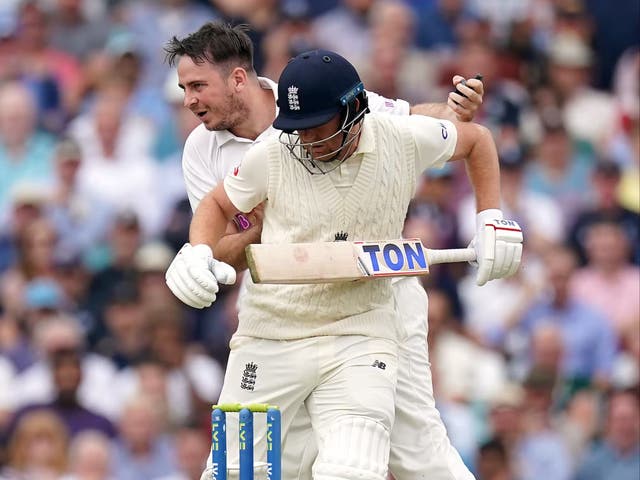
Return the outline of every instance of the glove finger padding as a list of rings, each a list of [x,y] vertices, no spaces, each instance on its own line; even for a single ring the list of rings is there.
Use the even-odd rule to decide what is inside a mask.
[[[520,265],[522,254],[522,244],[523,238],[521,230],[517,222],[509,220],[492,220],[485,223],[482,227],[482,242],[477,247],[479,269],[477,277],[477,285],[484,285],[487,281],[500,278],[505,278],[514,274]]]
[[[234,268],[230,265],[220,261],[214,259],[210,262],[209,267],[218,282],[227,285],[233,285],[236,281],[236,272]]]
[[[488,281],[492,279],[491,275],[493,270],[495,259],[496,251],[495,230],[492,228],[488,228],[485,226],[480,234],[481,241],[476,241],[476,250],[477,256],[476,260],[478,264],[478,271],[476,281],[477,285],[482,286]]]

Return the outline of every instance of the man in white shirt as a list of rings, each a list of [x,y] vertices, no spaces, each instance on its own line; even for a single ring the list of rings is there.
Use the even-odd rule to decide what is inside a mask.
[[[202,35],[243,36],[235,30],[231,32],[218,25],[207,32],[198,32],[181,42],[175,38],[167,51],[181,57],[179,71],[180,82],[186,93],[185,102],[204,122],[191,135],[185,147],[183,166],[193,209],[226,171],[239,172],[241,167],[236,163],[251,144],[272,136],[274,131],[270,124],[276,112],[274,101],[276,85],[268,80],[257,77],[251,66],[251,55],[232,54],[218,40],[215,52],[202,43]],[[407,334],[400,348],[400,365],[396,419],[392,438],[391,469],[398,480],[422,478],[473,478],[450,445],[434,404],[426,345],[426,295],[416,280],[404,280],[405,289],[396,288],[396,303],[404,308],[401,314]],[[216,255],[237,266],[242,266],[244,245],[260,241],[260,223],[247,230],[224,238],[216,247]],[[302,446],[308,444],[308,436],[302,440],[292,432],[288,439],[284,460],[285,478],[308,478],[308,468],[300,467]],[[458,103],[449,102],[455,111],[468,118],[480,102],[481,96],[467,86],[459,86],[469,99],[453,94]],[[369,93],[370,107],[375,110],[407,115],[410,109],[406,102],[388,100]],[[303,405],[296,417],[295,425],[308,428],[308,416]],[[180,262],[174,262],[167,274],[168,281],[182,273]],[[346,163],[341,168],[349,178],[359,170]],[[257,177],[267,166],[267,162],[255,170]],[[442,113],[443,107],[433,106],[433,114]],[[205,305],[182,298],[188,303],[201,308]],[[436,124],[437,135],[442,137],[442,125]],[[348,179],[344,186],[337,185],[338,189],[350,189]],[[184,250],[177,258],[185,258]],[[479,81],[474,87],[482,90]],[[224,246],[226,240],[231,248]]]

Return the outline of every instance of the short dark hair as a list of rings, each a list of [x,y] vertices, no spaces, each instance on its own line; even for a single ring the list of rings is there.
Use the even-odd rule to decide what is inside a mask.
[[[188,56],[197,64],[201,64],[205,62],[230,68],[234,64],[243,68],[248,71],[253,71],[253,44],[247,33],[249,29],[248,25],[242,24],[233,26],[223,22],[207,22],[197,31],[188,35],[181,40],[175,36],[167,43],[164,49],[166,55],[164,60],[171,66],[175,66],[177,57]]]

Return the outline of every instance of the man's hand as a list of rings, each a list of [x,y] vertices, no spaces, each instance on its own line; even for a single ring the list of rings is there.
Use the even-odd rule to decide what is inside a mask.
[[[470,244],[476,251],[477,258],[474,264],[478,266],[476,281],[477,285],[481,286],[491,280],[509,277],[517,271],[521,262],[523,237],[522,232],[517,222],[510,220],[503,220],[501,210],[485,210],[477,214],[477,232]]]
[[[461,122],[467,122],[472,121],[475,115],[482,104],[484,91],[484,85],[480,79],[474,78],[466,80],[461,76],[455,75],[452,80],[455,92],[450,92],[448,96],[447,105],[455,112],[457,120]]]
[[[187,242],[177,254],[167,270],[165,277],[167,285],[174,295],[187,305],[200,309],[210,306],[215,300],[218,289],[218,283],[233,284],[236,280],[236,271],[229,265],[214,259],[211,248],[203,244],[193,246]]]

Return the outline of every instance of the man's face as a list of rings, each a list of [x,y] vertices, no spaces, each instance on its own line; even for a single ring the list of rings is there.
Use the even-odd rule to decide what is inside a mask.
[[[230,78],[224,74],[222,70],[208,62],[196,63],[189,57],[184,56],[179,59],[177,70],[179,85],[184,91],[184,106],[191,110],[209,131],[231,130],[246,118],[248,110],[246,106],[234,90]]]
[[[342,143],[343,135],[337,135],[329,139],[333,135],[339,130],[340,115],[337,115],[326,123],[316,127],[298,131],[302,143],[314,143],[306,147],[308,153],[312,155],[314,159],[322,161],[330,161],[334,159],[336,155],[328,155],[339,149]]]

